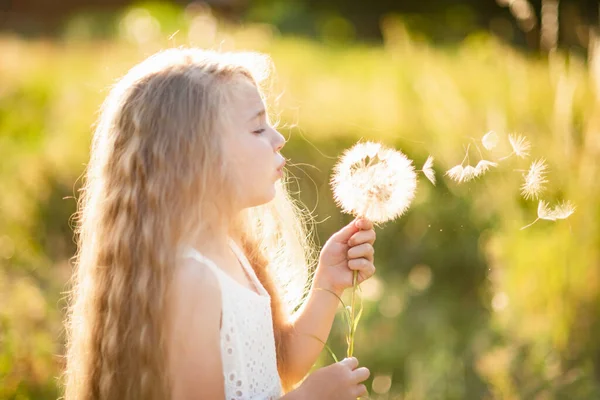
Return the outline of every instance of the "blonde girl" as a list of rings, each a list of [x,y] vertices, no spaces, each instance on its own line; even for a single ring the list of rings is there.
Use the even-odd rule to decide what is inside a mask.
[[[360,271],[359,283],[374,274],[373,255],[374,231],[369,220],[356,220],[333,235],[322,248],[310,281],[306,280],[312,254],[302,211],[291,199],[284,184],[283,138],[268,122],[263,86],[270,64],[267,56],[251,53],[223,53],[183,48],[162,51],[134,67],[114,86],[103,105],[94,136],[78,213],[78,251],[67,324],[68,337],[64,395],[67,400],[170,399],[351,399],[364,394],[369,371],[350,358],[308,374],[323,346],[330,332],[338,301],[330,291],[338,295],[352,285],[352,270]],[[294,309],[299,297],[305,300]]]

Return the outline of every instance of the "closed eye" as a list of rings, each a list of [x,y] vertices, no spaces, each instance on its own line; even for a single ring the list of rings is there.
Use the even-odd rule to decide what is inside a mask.
[[[260,134],[264,132],[266,130],[264,129],[259,129],[252,132],[252,133],[256,134]]]

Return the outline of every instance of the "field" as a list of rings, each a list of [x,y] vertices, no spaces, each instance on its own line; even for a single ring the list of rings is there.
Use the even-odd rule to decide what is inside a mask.
[[[336,209],[328,183],[332,167],[340,153],[361,138],[379,141],[402,151],[420,168],[429,154],[435,158],[436,187],[420,173],[416,199],[406,215],[377,229],[376,254],[377,276],[364,284],[365,313],[357,334],[356,355],[373,373],[368,385],[372,399],[600,399],[600,79],[600,59],[556,52],[544,58],[521,53],[484,34],[474,34],[458,46],[438,48],[406,32],[400,19],[386,20],[383,46],[285,37],[265,25],[230,26],[219,22],[204,11],[161,14],[152,10],[133,9],[122,15],[111,38],[86,38],[86,19],[74,21],[63,37],[50,40],[0,37],[0,341],[0,399],[55,399],[59,394],[58,377],[62,367],[62,321],[74,247],[71,220],[98,109],[111,84],[137,62],[163,47],[185,45],[266,52],[272,57],[276,69],[272,94],[273,114],[289,141],[282,152],[290,160],[291,186],[318,221],[318,238],[321,243],[350,219]],[[577,208],[567,220],[541,221],[524,230],[519,229],[537,218],[538,201],[524,199],[520,193],[524,170],[541,157],[548,163],[548,185],[541,197],[552,205],[567,199]],[[531,143],[530,157],[511,156],[474,181],[458,183],[443,174],[462,161],[474,165],[482,158],[495,161],[511,153],[508,134],[524,135]],[[337,322],[329,343],[339,356],[345,352],[342,324]],[[482,136],[493,129],[501,139],[497,148],[488,152],[481,144]],[[332,362],[324,351],[319,366]]]

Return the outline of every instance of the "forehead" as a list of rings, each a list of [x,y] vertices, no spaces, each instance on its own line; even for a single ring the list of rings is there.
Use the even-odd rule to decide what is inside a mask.
[[[231,85],[229,96],[230,101],[229,102],[228,108],[232,114],[232,117],[239,122],[247,122],[264,108],[264,102],[258,89],[248,78],[237,78]]]

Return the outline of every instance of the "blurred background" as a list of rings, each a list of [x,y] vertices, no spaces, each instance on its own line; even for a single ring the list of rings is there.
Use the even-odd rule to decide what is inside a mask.
[[[417,2],[377,0],[228,0],[131,3],[125,0],[1,0],[0,13],[0,399],[55,399],[61,394],[57,378],[62,370],[64,299],[74,251],[72,220],[97,110],[112,83],[136,63],[163,47],[189,45],[230,50],[256,50],[270,53],[276,66],[274,106],[282,133],[290,139],[284,150],[297,195],[315,215],[320,244],[351,219],[336,209],[328,182],[336,157],[361,138],[376,140],[404,151],[420,169],[428,155],[435,156],[436,187],[420,175],[417,196],[408,214],[377,229],[376,276],[362,285],[365,310],[357,335],[356,356],[373,371],[367,385],[372,399],[600,399],[600,48],[597,1],[580,0],[421,0]],[[540,221],[526,230],[519,229],[537,218],[537,201],[522,199],[519,188],[531,160],[546,158],[549,184],[542,198],[552,204],[568,199],[578,206],[574,215],[560,222]],[[511,132],[525,135],[532,143],[530,159],[510,157],[479,179],[458,185],[443,174],[465,159],[474,166],[480,158],[495,161],[511,152],[506,139]],[[340,358],[345,354],[345,330],[338,314],[329,343]],[[481,146],[481,137],[491,129],[499,134],[501,144],[491,152]],[[332,362],[324,351],[318,365]]]

